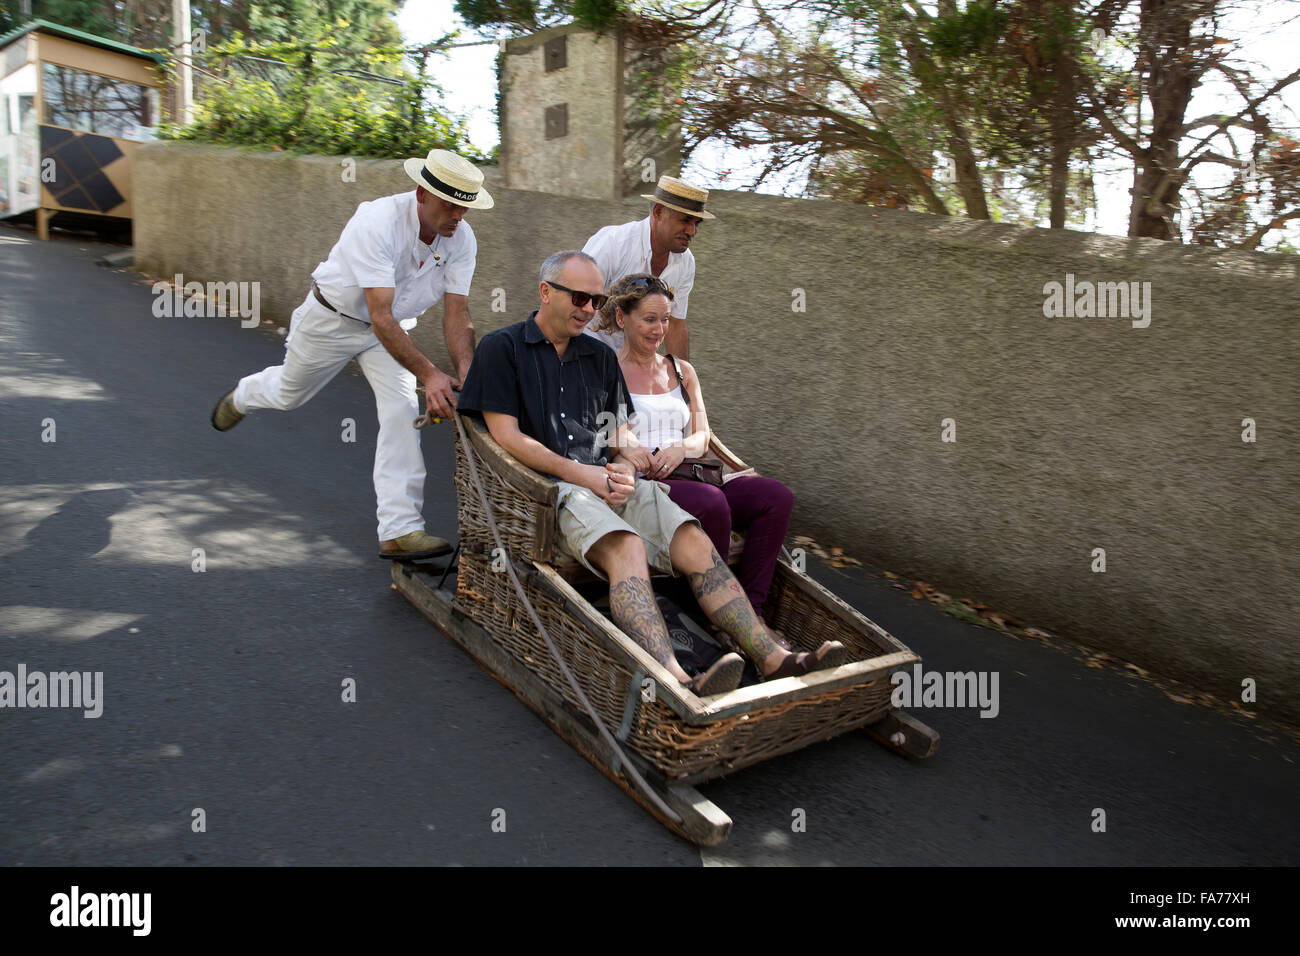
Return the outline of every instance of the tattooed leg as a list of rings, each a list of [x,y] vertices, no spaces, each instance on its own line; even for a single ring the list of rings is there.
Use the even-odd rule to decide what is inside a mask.
[[[686,571],[692,590],[701,608],[713,623],[732,636],[765,676],[776,670],[790,653],[778,645],[763,622],[756,614],[743,589],[706,537],[700,532],[708,549],[708,564],[688,558],[680,569]],[[698,555],[704,552],[697,544],[692,550]]]
[[[629,577],[612,585],[610,591],[610,606],[614,622],[665,667],[672,670],[676,663],[665,623],[660,612],[648,579],[635,577]]]
[[[650,585],[643,544],[636,536],[628,532],[617,532],[604,536],[588,551],[587,558],[605,572],[610,582],[610,603],[612,617],[617,625],[670,672],[674,678],[687,685],[691,679],[675,659],[666,626]]]

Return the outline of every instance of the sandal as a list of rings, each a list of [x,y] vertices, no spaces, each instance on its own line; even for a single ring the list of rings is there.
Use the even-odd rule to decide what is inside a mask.
[[[742,678],[745,666],[744,659],[734,652],[729,652],[721,657],[710,667],[699,675],[688,685],[690,690],[701,698],[729,692],[738,687]]]
[[[826,641],[815,651],[788,655],[774,672],[764,676],[765,681],[790,676],[804,676],[810,673],[835,667],[848,663],[851,659],[848,649],[838,641]]]

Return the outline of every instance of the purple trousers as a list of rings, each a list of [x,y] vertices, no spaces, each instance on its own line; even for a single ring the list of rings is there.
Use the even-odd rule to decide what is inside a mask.
[[[672,479],[665,481],[672,501],[699,520],[724,562],[729,553],[732,526],[745,533],[745,544],[740,560],[737,577],[755,610],[760,616],[773,578],[776,562],[787,532],[793,509],[793,495],[789,488],[777,480],[760,476],[747,476],[731,480],[720,489],[705,482]]]

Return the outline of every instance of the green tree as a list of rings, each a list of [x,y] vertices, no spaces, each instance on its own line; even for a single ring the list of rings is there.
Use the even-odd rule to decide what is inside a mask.
[[[587,29],[598,30],[609,28],[624,20],[632,10],[633,5],[618,0],[489,0],[456,0],[455,10],[471,28],[507,33],[532,32],[563,23],[574,23]]]
[[[160,135],[169,138],[337,155],[389,157],[423,154],[434,148],[447,148],[478,161],[487,160],[469,145],[463,121],[443,108],[441,89],[427,82],[422,65],[413,73],[401,65],[406,52],[399,46],[373,47],[360,52],[343,47],[347,24],[341,22],[337,30],[325,24],[300,25],[297,39],[251,43],[238,37],[212,48],[212,58],[239,62],[253,57],[282,64],[284,80],[278,84],[264,77],[232,70],[222,79],[208,83],[191,125],[164,128]],[[381,70],[396,78],[377,82]]]
[[[343,47],[362,49],[400,44],[400,31],[394,18],[403,0],[207,0],[191,0],[192,29],[204,29],[209,44],[216,44],[238,35],[254,40],[287,40],[299,35],[314,24],[347,21],[348,27],[342,31]],[[172,0],[31,0],[32,17],[150,49],[168,46],[172,35]],[[0,0],[0,33],[20,24],[21,0]]]
[[[0,0],[0,33],[6,32],[33,18],[37,18],[114,39],[120,39],[118,27],[124,4],[110,0],[31,0],[31,16],[23,16],[21,0]]]
[[[451,40],[449,36],[421,51],[405,51],[395,15],[403,0],[191,0],[192,29],[204,31],[206,52],[194,54],[197,122],[186,128],[163,127],[160,136],[202,141],[359,156],[416,155],[441,146],[481,160],[468,143],[463,121],[444,107],[441,90],[426,80],[426,57]],[[33,0],[32,16],[146,48],[173,52],[171,0]],[[21,0],[0,0],[0,28],[19,25]]]

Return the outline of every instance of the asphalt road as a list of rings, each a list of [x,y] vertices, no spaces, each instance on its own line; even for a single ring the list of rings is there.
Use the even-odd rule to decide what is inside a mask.
[[[281,361],[281,339],[228,318],[155,318],[150,287],[137,276],[94,265],[110,247],[69,239],[38,243],[30,233],[0,226],[0,671],[103,671],[103,716],[87,720],[79,710],[0,708],[0,865],[425,864],[1295,865],[1300,859],[1296,814],[1300,785],[1293,742],[1263,739],[1247,724],[1176,702],[1141,679],[1087,667],[1068,652],[962,623],[864,573],[812,566],[813,574],[922,655],[927,669],[999,672],[1000,712],[986,720],[973,708],[914,711],[943,735],[939,753],[925,762],[906,762],[855,733],[746,770],[701,789],[736,820],[729,843],[702,853],[660,827],[389,588],[388,565],[374,556],[374,402],[364,379],[349,368],[308,405],[292,413],[257,412],[226,435],[209,427],[210,407],[240,376]],[[446,426],[425,431],[428,527],[454,537],[451,431]],[[341,441],[345,418],[356,420],[356,442]],[[806,831],[791,832],[796,807],[806,814]],[[356,702],[341,700],[347,678],[355,680]],[[1105,811],[1105,833],[1092,829],[1097,807]],[[505,810],[505,832],[491,827],[497,809]],[[205,571],[194,571],[196,548],[204,549]]]

